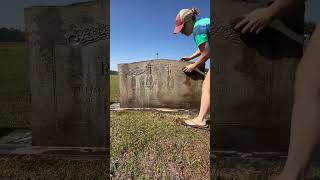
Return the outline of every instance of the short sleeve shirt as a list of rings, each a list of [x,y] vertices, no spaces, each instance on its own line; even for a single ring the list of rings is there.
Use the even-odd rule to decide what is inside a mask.
[[[198,47],[202,44],[206,42],[210,43],[210,18],[202,18],[198,20],[197,20],[194,26],[193,31],[194,40],[196,44]]]

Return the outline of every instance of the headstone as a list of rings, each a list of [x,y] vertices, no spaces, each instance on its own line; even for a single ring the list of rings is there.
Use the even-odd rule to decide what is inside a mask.
[[[25,8],[25,20],[30,62],[30,76],[32,99],[32,116],[31,120],[32,134],[32,145],[37,146],[72,146],[103,147],[107,147],[107,123],[109,115],[108,106],[108,66],[109,54],[107,40],[109,37],[109,25],[106,19],[106,7],[102,6],[103,1],[97,1],[74,4],[66,6],[46,6]]]
[[[190,63],[184,62],[180,62],[176,60],[151,60],[149,61],[145,61],[126,64],[119,64],[118,66],[120,82],[120,106],[124,108],[165,108],[198,109],[200,105],[202,83],[205,75],[200,73],[204,71],[204,66],[199,67],[199,72],[194,71],[188,75],[181,70]]]
[[[291,114],[293,99],[293,87],[296,68],[298,62],[302,55],[302,46],[304,19],[304,7],[293,12],[286,18],[276,20],[259,35],[242,35],[232,29],[238,17],[248,13],[257,8],[266,7],[271,3],[265,0],[248,1],[238,0],[216,0],[213,9],[212,46],[213,54],[212,95],[212,113],[214,128],[212,139],[212,148],[216,150],[265,151],[271,151],[285,150],[288,146]]]

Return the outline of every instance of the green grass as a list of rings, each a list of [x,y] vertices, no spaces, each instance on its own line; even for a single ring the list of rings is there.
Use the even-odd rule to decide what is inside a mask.
[[[51,180],[60,179],[99,180],[105,180],[107,176],[107,161],[99,160],[94,161],[84,160],[80,161],[76,160],[62,160],[51,158],[39,157],[27,155],[21,156],[0,156],[0,179],[25,180],[33,179],[38,180],[46,179]]]
[[[119,79],[118,75],[110,75],[110,101],[111,103],[118,102],[119,102],[120,91],[119,90]]]
[[[28,73],[28,59],[24,42],[0,42],[0,82],[1,86],[0,91],[0,127],[15,127],[22,128],[29,127],[29,118],[28,120],[30,109],[30,97]]]
[[[190,179],[209,179],[210,166],[209,155],[209,142],[210,132],[205,130],[191,129],[176,125],[174,121],[178,118],[188,119],[191,116],[148,112],[117,112],[111,114],[111,167],[110,172],[115,179],[173,179],[177,178]]]
[[[21,42],[0,42],[0,82],[2,83],[2,87],[5,87],[6,89],[1,88],[1,91],[8,90],[16,90],[25,89],[29,87],[28,79],[27,74],[28,76],[28,64],[27,60],[28,60],[26,52],[25,43]]]

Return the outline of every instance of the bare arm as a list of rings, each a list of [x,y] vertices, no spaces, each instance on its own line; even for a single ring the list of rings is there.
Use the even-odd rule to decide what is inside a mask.
[[[187,56],[180,59],[180,61],[189,61],[201,55],[201,53],[199,49],[197,49],[197,51],[193,54],[191,56]]]
[[[275,0],[274,3],[271,4],[269,8],[273,15],[273,17],[280,17],[287,14],[295,9],[304,5],[305,0]]]
[[[194,64],[196,67],[200,65],[201,64],[205,63],[210,57],[210,47],[208,42],[201,44],[199,47],[200,56],[196,62]]]
[[[199,48],[198,48],[196,52],[189,57],[192,59],[193,59],[200,56],[201,54],[201,52]]]
[[[210,57],[210,47],[208,42],[206,42],[204,43],[199,46],[199,50],[200,54],[201,54],[196,62],[192,64],[190,64],[183,69],[184,72],[190,72],[194,70],[195,68],[201,64],[205,63]]]
[[[249,32],[258,34],[263,29],[267,26],[276,18],[286,15],[290,12],[295,10],[296,8],[301,7],[304,5],[304,0],[274,0],[274,1],[269,7],[265,8],[259,8],[246,15],[241,21],[237,23],[234,29],[239,30],[241,29],[242,34],[243,33],[247,33]]]

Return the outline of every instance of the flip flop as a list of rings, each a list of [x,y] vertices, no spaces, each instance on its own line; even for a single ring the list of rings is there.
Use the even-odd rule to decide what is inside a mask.
[[[177,125],[178,124],[188,127],[200,129],[209,130],[209,125],[207,124],[203,126],[198,125],[194,125],[188,124],[184,121],[186,120],[178,119],[176,121]]]

